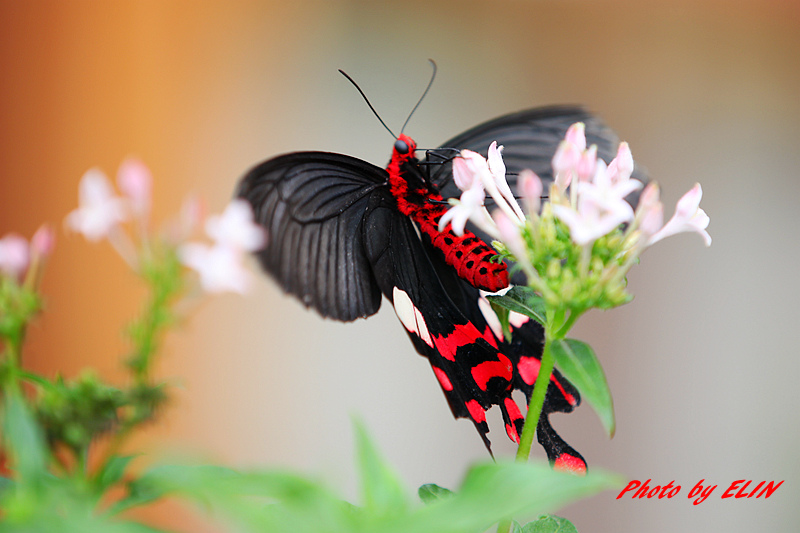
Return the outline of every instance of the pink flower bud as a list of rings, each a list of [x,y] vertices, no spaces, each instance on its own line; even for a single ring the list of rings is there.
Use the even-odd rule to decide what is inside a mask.
[[[117,179],[120,190],[130,199],[133,210],[137,215],[141,215],[146,214],[149,210],[151,205],[152,183],[152,174],[146,165],[139,160],[134,158],[129,158],[122,163],[118,171]]]
[[[55,244],[55,233],[48,224],[43,225],[36,231],[31,240],[31,248],[32,252],[40,257],[46,257],[51,254]]]
[[[531,170],[526,169],[521,172],[518,179],[518,186],[523,197],[529,214],[537,214],[541,206],[541,198],[543,190],[543,185],[541,179]]]
[[[576,170],[578,175],[579,181],[587,181],[591,180],[595,173],[597,165],[597,145],[592,145],[589,149],[582,152],[579,160],[576,166]]]
[[[586,148],[585,126],[583,122],[578,122],[571,125],[568,129],[565,135],[565,139],[566,141],[575,145],[579,152],[583,152]]]
[[[631,151],[627,143],[622,141],[619,146],[617,155],[608,166],[608,172],[612,184],[628,180],[630,177],[634,169],[634,164]]]

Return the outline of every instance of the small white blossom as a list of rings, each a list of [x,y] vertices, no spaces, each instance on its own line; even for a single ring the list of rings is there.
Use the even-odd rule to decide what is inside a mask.
[[[699,182],[678,201],[674,215],[660,230],[650,236],[647,242],[648,246],[664,238],[683,232],[696,232],[702,237],[706,246],[710,246],[712,241],[711,237],[706,230],[709,224],[710,219],[703,209],[699,208],[699,204],[702,197],[702,189]]]
[[[79,186],[79,207],[67,215],[66,222],[70,228],[81,233],[88,239],[92,241],[97,241],[108,236],[109,232],[121,222],[126,220],[125,202],[114,194],[112,187],[104,173],[98,169],[94,168],[86,172],[81,179]]]

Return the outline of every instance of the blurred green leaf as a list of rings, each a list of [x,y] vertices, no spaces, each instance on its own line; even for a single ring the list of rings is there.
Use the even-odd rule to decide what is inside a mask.
[[[408,505],[408,500],[403,486],[398,476],[393,470],[383,459],[361,423],[356,421],[355,426],[357,464],[362,486],[362,496],[364,504],[368,510],[377,515],[396,515],[405,510]]]
[[[555,358],[557,368],[579,391],[584,399],[589,403],[598,415],[609,437],[613,437],[615,430],[615,418],[612,397],[601,365],[591,347],[583,342],[575,339],[553,340],[550,345],[550,349]]]
[[[571,522],[565,518],[552,515],[545,515],[534,521],[526,524],[519,529],[520,533],[577,533],[577,530]]]
[[[5,408],[3,414],[3,433],[6,445],[18,472],[20,478],[33,480],[42,476],[46,473],[46,467],[48,456],[48,452],[42,432],[21,396],[17,391],[11,390],[5,394]]]
[[[424,484],[418,490],[418,494],[421,501],[426,504],[432,503],[444,498],[450,497],[454,494],[453,491],[435,484]]]
[[[515,286],[502,295],[486,295],[487,299],[493,304],[499,305],[511,311],[520,313],[531,318],[544,325],[546,321],[545,316],[545,304],[543,299],[528,287],[520,286]]]
[[[106,462],[96,473],[96,487],[98,491],[103,492],[107,490],[119,481],[123,476],[127,467],[132,459],[137,455],[130,455],[124,456],[112,455]]]
[[[595,469],[586,476],[576,476],[552,470],[547,463],[484,463],[471,468],[462,486],[452,498],[446,498],[427,506],[416,513],[420,524],[409,524],[408,531],[454,532],[483,531],[502,519],[529,516],[555,509],[581,498],[589,496],[603,490],[619,487],[625,482],[619,476]]]

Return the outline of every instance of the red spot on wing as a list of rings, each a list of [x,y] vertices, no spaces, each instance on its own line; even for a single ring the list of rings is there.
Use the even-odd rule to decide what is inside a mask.
[[[510,360],[502,354],[498,353],[498,361],[486,361],[474,366],[471,371],[473,378],[477,384],[482,390],[486,390],[488,381],[495,377],[500,377],[509,382],[511,381],[513,374],[512,366]]]
[[[586,475],[587,469],[586,463],[580,458],[563,452],[554,462],[553,468],[556,470],[583,476]]]
[[[447,391],[453,391],[453,386],[450,380],[446,374],[443,370],[439,368],[434,366],[432,367],[435,374],[443,389]]]
[[[511,423],[506,423],[506,431],[509,438],[515,443],[519,444],[519,435],[516,428],[517,422],[522,420],[522,415],[518,407],[511,397],[506,397],[504,400],[504,406]]]
[[[475,400],[470,400],[464,403],[469,412],[471,417],[474,421],[478,423],[482,423],[486,421],[485,416],[485,412],[481,405]]]
[[[443,357],[451,361],[455,361],[455,355],[458,348],[464,346],[474,343],[478,338],[484,337],[471,322],[463,325],[455,325],[455,329],[452,333],[445,335],[438,335],[433,337],[433,341],[437,349]]]
[[[534,357],[528,357],[522,356],[519,360],[517,368],[521,377],[526,384],[533,385],[538,375],[541,363],[540,360]]]
[[[538,375],[541,363],[540,360],[534,357],[526,357],[522,356],[520,359],[517,367],[520,375],[525,383],[529,385],[533,385]],[[551,376],[551,380],[557,387],[567,402],[571,405],[575,406],[577,402],[573,395],[569,394],[564,388],[562,384],[556,379],[555,375]]]
[[[511,440],[518,445],[520,441],[516,429],[513,424],[505,424],[506,431],[508,436],[510,440]]]
[[[516,403],[512,398],[508,397],[504,399],[504,404],[507,411],[511,420],[514,421],[524,418],[523,417]]]
[[[482,336],[490,345],[497,349],[499,348],[497,340],[491,327],[488,324]]]

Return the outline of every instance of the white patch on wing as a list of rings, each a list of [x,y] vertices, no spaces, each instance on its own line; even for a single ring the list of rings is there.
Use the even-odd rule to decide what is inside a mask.
[[[517,328],[521,327],[524,324],[528,322],[530,318],[522,314],[517,312],[511,311],[509,314],[509,323],[512,327]]]
[[[489,294],[481,291],[481,295],[478,300],[478,306],[490,328],[498,339],[502,339],[503,336],[501,324],[489,301],[484,296],[484,294]]]
[[[416,334],[427,344],[432,348],[434,347],[432,340],[423,316],[413,303],[406,292],[394,286],[393,293],[393,305],[396,313],[401,322],[408,331]]]

